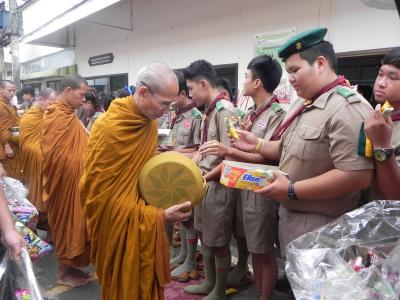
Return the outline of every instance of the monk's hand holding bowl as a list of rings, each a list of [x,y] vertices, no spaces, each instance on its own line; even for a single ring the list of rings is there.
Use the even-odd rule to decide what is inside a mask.
[[[174,205],[170,207],[165,210],[165,217],[166,215],[167,222],[171,223],[188,220],[191,214],[192,208],[190,200],[180,204]]]

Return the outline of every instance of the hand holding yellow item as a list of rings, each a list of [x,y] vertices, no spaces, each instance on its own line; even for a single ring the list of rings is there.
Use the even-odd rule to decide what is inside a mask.
[[[229,118],[225,118],[225,122],[227,127],[228,132],[230,136],[231,137],[235,139],[239,139],[239,137],[233,124],[233,121]]]
[[[393,110],[393,108],[387,100],[382,106],[379,110],[383,113],[384,119],[385,117],[386,121],[391,114]],[[369,138],[367,137],[366,136],[365,149],[365,155],[368,159],[369,158],[373,157],[373,147],[371,142]]]

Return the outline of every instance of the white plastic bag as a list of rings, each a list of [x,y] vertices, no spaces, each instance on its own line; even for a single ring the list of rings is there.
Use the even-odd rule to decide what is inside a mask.
[[[0,271],[3,271],[0,282],[0,299],[9,300],[18,300],[22,299],[37,300],[43,300],[43,298],[33,271],[32,264],[26,249],[22,249],[21,258],[17,260],[11,258],[9,253],[6,254],[0,266]]]
[[[346,214],[334,221],[314,231],[305,234],[290,243],[287,248],[287,257],[286,272],[296,299],[318,299],[341,300],[345,299],[370,300],[398,300],[400,293],[400,201],[382,201],[370,202],[362,207]]]

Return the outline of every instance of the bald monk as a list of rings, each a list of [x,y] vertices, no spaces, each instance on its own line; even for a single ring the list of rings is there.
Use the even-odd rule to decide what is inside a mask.
[[[40,92],[38,100],[33,107],[28,110],[22,117],[20,123],[20,148],[21,168],[23,172],[24,181],[27,185],[29,189],[29,200],[37,209],[39,213],[39,225],[43,226],[46,220],[46,216],[42,196],[42,159],[43,161],[40,145],[40,139],[43,122],[43,115],[46,108],[56,99],[56,94],[54,90],[50,88],[45,88]]]
[[[138,186],[138,178],[140,170],[147,161],[156,154],[157,140],[157,119],[166,112],[178,93],[178,83],[176,75],[167,65],[160,63],[153,63],[146,66],[139,72],[134,95],[114,100],[107,112],[96,121],[90,134],[83,176],[81,182],[81,198],[88,221],[89,232],[92,240],[91,260],[94,265],[101,288],[101,300],[154,300],[163,299],[163,288],[170,278],[168,244],[165,222],[174,222],[188,219],[191,213],[191,203],[187,202],[163,210],[147,204],[139,195]]]
[[[81,207],[79,191],[79,181],[83,172],[84,154],[86,149],[87,137],[84,127],[75,114],[75,110],[83,104],[84,98],[89,88],[85,79],[75,73],[62,78],[60,85],[61,92],[58,98],[47,109],[44,113],[42,135],[40,140],[43,158],[42,172],[43,176],[43,199],[47,213],[48,223],[52,231],[56,254],[59,263],[59,267],[57,283],[74,287],[87,284],[89,275],[83,272],[79,268],[88,266],[90,262],[90,244],[86,228],[86,219]]]
[[[20,165],[19,150],[18,142],[11,140],[11,127],[19,127],[19,117],[16,108],[12,105],[11,101],[15,94],[16,90],[15,84],[11,81],[5,80],[1,80],[0,83],[0,161],[3,165],[8,176],[21,180],[22,176]]]

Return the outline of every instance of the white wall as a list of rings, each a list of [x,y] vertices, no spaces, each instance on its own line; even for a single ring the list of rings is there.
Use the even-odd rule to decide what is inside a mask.
[[[254,55],[254,36],[258,33],[286,28],[295,27],[298,32],[314,27],[326,26],[329,30],[327,37],[334,45],[336,52],[361,51],[388,48],[400,45],[400,19],[396,11],[376,10],[365,6],[358,0],[201,0],[133,0],[133,32],[82,22],[76,23],[76,55],[79,73],[84,76],[90,76],[129,72],[129,83],[134,83],[138,70],[145,64],[152,61],[165,61],[174,68],[183,68],[194,60],[204,58],[215,64],[239,63],[239,89],[243,79],[243,75],[248,62]],[[123,21],[129,26],[129,0],[125,0],[121,4],[109,8],[107,20]],[[114,63],[102,66],[90,67],[87,62],[89,57],[110,52],[114,53]]]

